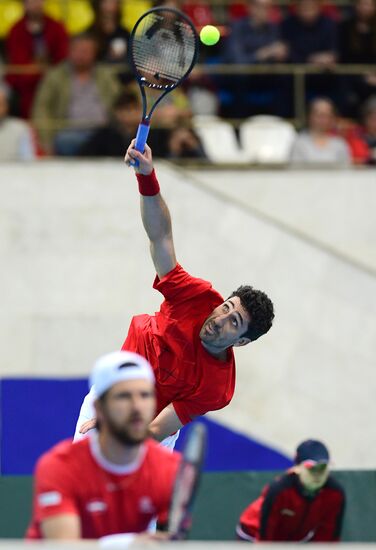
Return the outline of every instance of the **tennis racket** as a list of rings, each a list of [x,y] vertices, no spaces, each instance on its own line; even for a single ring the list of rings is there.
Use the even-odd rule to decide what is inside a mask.
[[[184,449],[183,456],[177,475],[174,487],[169,516],[168,527],[171,540],[181,540],[185,539],[189,532],[191,525],[191,514],[192,508],[199,484],[201,471],[205,455],[207,434],[205,425],[201,423],[194,423],[188,434]]]
[[[129,61],[140,88],[143,108],[142,120],[137,130],[135,148],[143,154],[150,127],[150,119],[155,109],[161,100],[187,77],[193,68],[198,56],[198,36],[194,26],[190,19],[177,9],[164,7],[156,7],[144,13],[136,23],[132,31],[129,42]],[[149,88],[161,92],[147,114],[147,100],[145,88]],[[136,159],[132,165],[139,165]]]

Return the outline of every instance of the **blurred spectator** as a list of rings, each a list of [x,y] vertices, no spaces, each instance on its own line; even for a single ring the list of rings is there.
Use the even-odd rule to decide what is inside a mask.
[[[345,493],[341,486],[330,473],[329,456],[328,450],[324,444],[316,440],[306,440],[298,446],[295,458],[295,466],[264,488],[261,495],[247,507],[241,515],[236,531],[239,538],[250,542],[262,541],[299,542],[332,542],[340,540],[345,504]]]
[[[169,135],[168,142],[168,158],[177,160],[178,159],[200,159],[202,160],[207,158],[199,138],[191,128],[184,127],[180,127],[172,130]]]
[[[334,164],[349,165],[351,162],[351,157],[349,149],[344,139],[333,135],[335,127],[336,115],[334,105],[330,99],[324,98],[316,98],[310,105],[309,111],[308,130],[301,133],[297,138],[293,147],[291,155],[291,162],[295,164]]]
[[[363,107],[363,127],[362,136],[364,141],[367,145],[369,149],[369,157],[368,161],[372,164],[376,164],[376,96],[373,96],[367,100]]]
[[[345,118],[338,118],[336,125],[337,135],[343,137],[347,144],[351,153],[352,160],[353,164],[365,164],[369,162],[370,152],[368,145],[363,138],[361,126],[351,119]]]
[[[286,18],[282,25],[282,30],[283,38],[289,47],[289,60],[294,63],[310,63],[325,67],[333,65],[335,63],[337,55],[337,28],[335,22],[322,14],[320,0],[297,0],[296,13]]]
[[[33,108],[33,120],[43,147],[48,154],[55,152],[59,155],[74,155],[92,132],[94,128],[106,123],[113,104],[120,91],[120,86],[115,76],[106,68],[96,65],[97,45],[95,38],[91,34],[86,33],[72,37],[71,41],[68,60],[48,72],[41,83],[36,96]]]
[[[356,0],[352,17],[343,22],[340,28],[340,59],[342,63],[355,64],[368,64],[375,65],[376,61],[376,0]],[[360,114],[357,107],[369,96],[376,92],[376,71],[366,75],[352,75],[341,77],[342,87],[341,93],[342,101],[342,110],[349,116],[356,117]]]
[[[287,56],[287,50],[285,45],[280,39],[279,27],[269,21],[269,12],[272,6],[272,0],[248,0],[248,6],[249,12],[248,16],[237,21],[233,25],[229,36],[226,43],[225,58],[226,62],[238,64],[276,62],[281,62],[285,60]]]
[[[0,161],[13,161],[17,160],[28,161],[35,159],[35,154],[33,140],[31,130],[25,121],[8,116],[10,88],[7,85],[0,83]]]
[[[121,25],[121,11],[120,0],[94,0],[93,5],[95,16],[95,20],[89,31],[96,36],[98,44],[98,60],[106,62],[115,62],[127,63],[127,53],[129,37],[129,33]]]
[[[341,62],[351,64],[372,64],[376,62],[376,0],[356,0],[355,3],[353,16],[343,22],[340,27],[340,58]]]
[[[247,7],[245,2],[235,2],[230,3],[227,7],[228,17],[230,22],[239,19],[248,15]],[[282,11],[280,6],[276,5],[272,5],[269,11],[269,22],[280,23],[282,20]]]
[[[214,14],[213,9],[209,2],[206,0],[196,1],[198,0],[185,0],[182,7],[183,11],[190,17],[196,27],[202,27],[209,24],[216,24],[216,18]]]
[[[272,0],[248,0],[248,16],[234,22],[224,46],[223,62],[233,64],[249,64],[282,62],[286,59],[287,53],[286,45],[281,41],[279,26],[269,20],[270,9],[272,8]],[[283,77],[271,75],[252,75],[246,76],[236,75],[222,79],[220,86],[222,94],[222,115],[238,118],[264,112],[283,115],[278,109],[285,104],[279,94],[282,88]],[[223,106],[223,100],[226,100],[226,93],[230,94],[229,107]]]
[[[131,141],[135,137],[142,115],[141,105],[137,95],[131,92],[125,92],[119,96],[115,102],[112,115],[109,124],[96,130],[80,148],[79,155],[89,157],[96,157],[100,156],[111,157],[123,157]]]
[[[309,63],[328,70],[335,64],[337,57],[337,23],[331,18],[323,14],[321,0],[297,0],[294,13],[285,19],[282,25],[282,35],[289,48],[289,62],[294,63]],[[337,104],[338,98],[338,81],[336,76],[327,71],[317,75],[309,75],[305,78],[306,100],[314,97],[323,95],[332,98]],[[293,88],[292,78],[290,87]]]
[[[17,72],[10,71],[7,76],[7,80],[17,95],[20,115],[25,118],[29,117],[35,92],[42,75],[42,66],[55,64],[66,58],[68,49],[68,37],[63,25],[47,16],[43,12],[44,0],[24,0],[25,16],[10,29],[5,45],[5,49],[7,61],[10,65],[19,66]],[[25,67],[26,72],[22,74],[19,70]]]
[[[135,137],[142,115],[141,102],[137,93],[126,91],[118,98],[114,106],[112,119],[108,125],[99,129],[84,143],[79,152],[80,156],[95,157],[101,156],[114,157],[122,157],[131,141]],[[171,158],[205,158],[200,142],[190,129],[182,127],[170,127],[158,128],[153,119],[153,125],[149,133],[148,144],[152,147],[154,157]]]
[[[154,113],[153,118],[154,125],[158,125],[166,128],[170,128],[187,123],[190,119],[192,114],[190,104],[186,94],[181,87],[180,89],[175,89],[172,94],[169,94],[163,99]],[[158,97],[159,93],[152,90],[150,90],[150,94],[154,102],[155,96]]]

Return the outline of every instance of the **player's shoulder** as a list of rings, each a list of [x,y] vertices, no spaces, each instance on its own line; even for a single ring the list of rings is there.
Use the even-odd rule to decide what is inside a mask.
[[[87,453],[88,442],[88,438],[84,438],[83,440],[74,443],[71,439],[64,440],[58,443],[40,457],[37,463],[36,469],[38,470],[50,467],[54,468],[60,465],[69,464],[71,465],[82,460],[84,455]]]
[[[274,496],[285,491],[289,491],[296,487],[296,476],[294,473],[286,472],[273,480],[269,485],[267,489],[266,493],[269,497]]]

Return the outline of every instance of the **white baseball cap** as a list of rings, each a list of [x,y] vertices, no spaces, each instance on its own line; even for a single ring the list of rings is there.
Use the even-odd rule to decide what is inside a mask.
[[[154,372],[149,362],[143,357],[137,353],[126,351],[117,351],[105,355],[99,358],[95,363],[90,376],[90,387],[94,386],[96,398],[102,395],[115,384],[119,382],[138,379],[144,379],[148,380],[154,384],[155,382]]]

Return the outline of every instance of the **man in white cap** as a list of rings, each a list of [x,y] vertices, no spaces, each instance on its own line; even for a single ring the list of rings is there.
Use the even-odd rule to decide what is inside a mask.
[[[96,399],[94,403],[97,419],[97,430],[93,430],[89,436],[74,444],[70,441],[61,442],[41,457],[36,466],[32,520],[26,536],[30,539],[94,539],[121,533],[140,533],[146,531],[151,519],[157,515],[167,518],[174,483],[180,459],[178,454],[172,454],[147,437],[149,425],[155,413],[154,373],[148,361],[136,353],[119,351],[101,357],[95,364],[90,379],[90,384],[96,387]]]

